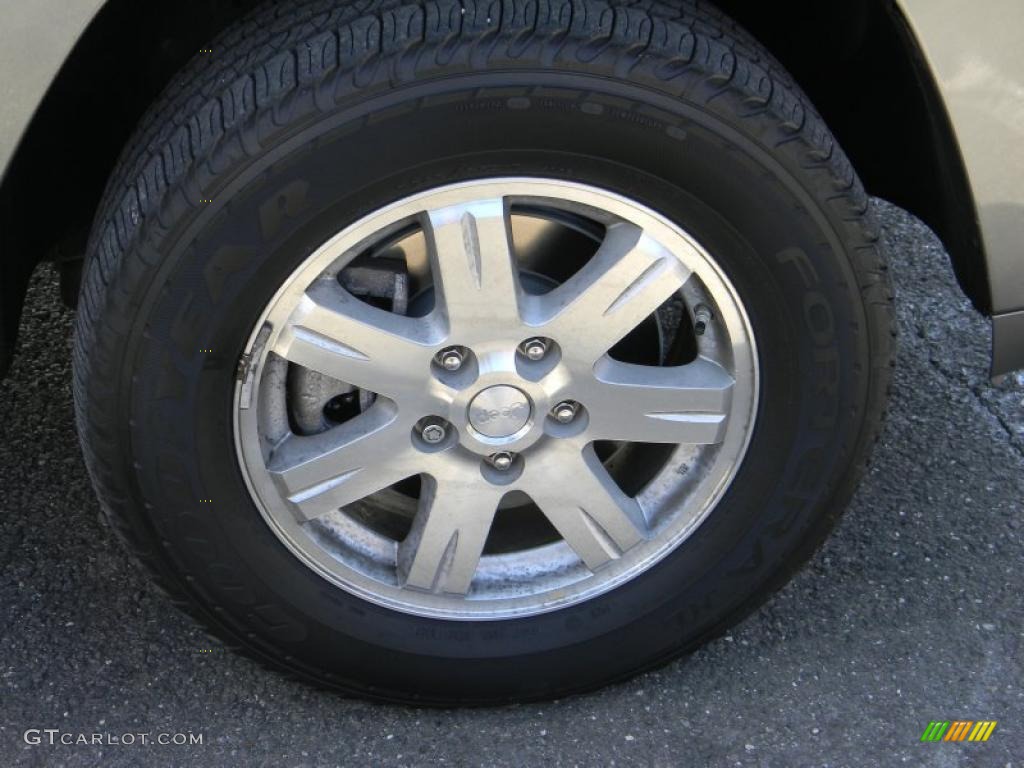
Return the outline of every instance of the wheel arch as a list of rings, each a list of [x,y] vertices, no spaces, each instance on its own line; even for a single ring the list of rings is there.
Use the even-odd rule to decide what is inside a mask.
[[[28,275],[38,262],[51,259],[61,266],[63,297],[71,304],[76,296],[80,261],[91,221],[116,158],[145,111],[178,70],[214,36],[257,4],[255,0],[155,0],[143,4],[128,0],[108,0],[82,34],[37,109],[0,184],[0,244],[4,253],[0,297],[0,375],[9,364]],[[859,3],[821,3],[816,0],[782,0],[772,4],[719,0],[718,5],[747,29],[777,56],[807,93],[853,161],[868,190],[910,210],[932,227],[944,241],[964,290],[981,311],[990,311],[990,297],[983,246],[971,190],[949,118],[913,33],[892,0],[865,0]],[[56,227],[52,220],[55,208],[62,214]],[[61,179],[60,192],[54,193],[54,179]]]

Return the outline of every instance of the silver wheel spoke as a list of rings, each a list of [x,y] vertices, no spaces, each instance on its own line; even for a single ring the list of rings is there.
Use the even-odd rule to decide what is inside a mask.
[[[291,504],[298,520],[307,521],[322,516],[365,497],[416,473],[408,431],[393,423],[393,409],[378,404],[358,418],[326,432],[311,436],[289,435],[276,449],[268,466],[271,476],[283,495]]]
[[[593,363],[651,314],[686,282],[690,274],[673,254],[633,224],[616,224],[610,227],[596,254],[581,270],[562,285],[537,300],[542,314],[548,317],[544,333],[558,340],[571,339],[571,344],[562,343],[564,353],[585,364]]]
[[[507,207],[503,198],[493,198],[428,211],[428,243],[435,276],[454,339],[463,343],[482,327],[490,329],[519,325],[518,284],[512,251]]]
[[[280,334],[274,351],[288,360],[350,384],[397,399],[404,394],[421,392],[424,373],[428,371],[432,352],[427,324],[370,306],[349,295],[334,280],[317,282],[302,298],[292,315],[290,324]]]
[[[706,358],[700,357],[687,365],[673,367],[640,366],[604,359],[596,366],[594,383],[580,390],[580,397],[587,405],[590,420],[587,431],[588,438],[654,443],[710,444],[720,442],[725,430],[734,384],[732,376],[720,365]]]
[[[410,532],[398,549],[399,574],[406,586],[436,593],[465,594],[469,589],[476,570],[499,502],[504,491],[485,484],[473,465],[462,470],[468,476],[456,479],[445,475],[424,478],[419,507]]]
[[[537,467],[528,469],[524,481],[524,489],[589,569],[596,570],[644,540],[646,525],[638,504],[619,489],[590,446],[581,451],[570,442],[557,443],[537,457]]]

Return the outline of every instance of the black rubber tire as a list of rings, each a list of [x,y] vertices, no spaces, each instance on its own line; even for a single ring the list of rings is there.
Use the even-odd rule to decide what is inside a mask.
[[[374,698],[433,704],[473,704],[558,696],[618,680],[686,652],[741,618],[781,584],[819,545],[851,495],[880,428],[894,353],[892,300],[870,203],[845,156],[798,87],[757,43],[711,7],[680,0],[670,5],[593,0],[426,0],[415,2],[296,0],[266,6],[227,31],[185,69],[144,120],[113,174],[91,236],[78,313],[74,365],[77,417],[87,464],[110,523],[170,596],[230,645],[311,681]],[[738,477],[712,516],[675,552],[633,581],[581,605],[521,620],[459,623],[413,617],[375,606],[331,586],[291,555],[266,526],[246,491],[236,462],[231,427],[231,396],[240,351],[266,301],[302,258],[349,221],[407,194],[454,180],[512,174],[576,179],[638,199],[682,224],[717,258],[744,299],[759,343],[761,390],[757,427]]]

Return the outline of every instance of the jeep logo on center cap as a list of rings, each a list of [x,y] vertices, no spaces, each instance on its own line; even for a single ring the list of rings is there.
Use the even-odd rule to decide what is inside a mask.
[[[476,431],[488,437],[509,437],[520,430],[528,423],[532,409],[529,399],[526,394],[514,387],[506,385],[496,385],[483,390],[471,401],[469,408],[469,421]]]

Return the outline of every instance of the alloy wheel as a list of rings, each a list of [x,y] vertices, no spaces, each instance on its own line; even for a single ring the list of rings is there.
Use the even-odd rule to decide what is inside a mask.
[[[298,558],[333,583],[377,604],[416,615],[453,619],[497,619],[541,613],[587,599],[634,578],[681,544],[712,512],[741,463],[755,420],[758,390],[754,337],[739,297],[712,257],[678,226],[636,201],[591,186],[550,179],[504,178],[444,186],[401,200],[346,227],[307,258],[269,302],[250,339],[235,397],[235,437],[240,464],[253,499],[276,535]],[[558,248],[568,242],[593,244],[580,256]]]

